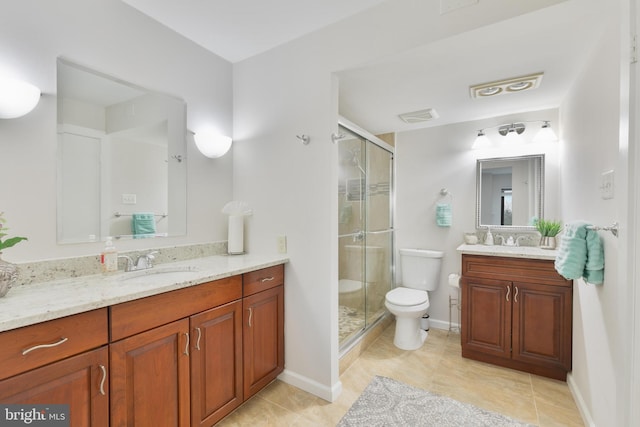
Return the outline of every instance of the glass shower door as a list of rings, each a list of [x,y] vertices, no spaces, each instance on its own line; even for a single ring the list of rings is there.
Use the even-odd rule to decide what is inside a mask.
[[[341,344],[362,331],[366,327],[365,310],[365,259],[364,255],[365,237],[364,229],[366,228],[365,208],[366,174],[364,169],[365,161],[366,140],[340,127],[341,134],[345,136],[339,143],[339,243],[339,340]]]
[[[341,126],[340,133],[343,137],[339,142],[339,295],[339,337],[341,346],[352,341],[385,313],[384,303],[386,292],[391,289],[393,260],[392,197],[393,154],[364,137]]]
[[[393,154],[386,150],[370,142],[366,145],[367,163],[367,187],[365,204],[366,214],[365,257],[366,299],[365,303],[367,323],[370,323],[381,316],[386,310],[384,305],[386,293],[392,288],[392,248],[393,240],[392,195],[391,188],[393,173]]]

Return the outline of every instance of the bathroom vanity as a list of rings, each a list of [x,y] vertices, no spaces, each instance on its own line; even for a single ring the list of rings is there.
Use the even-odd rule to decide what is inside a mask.
[[[85,286],[79,288],[80,278],[45,285],[35,284],[13,289],[0,303],[7,311],[0,312],[0,367],[0,403],[43,404],[65,403],[70,405],[71,425],[111,426],[150,425],[211,426],[276,378],[284,369],[284,259],[261,260],[242,257],[211,257],[189,262],[189,268],[178,265],[155,274],[100,276],[85,278]],[[60,296],[56,309],[39,312],[31,306],[21,318],[8,308],[29,301],[30,292],[36,301],[44,286],[55,291],[48,296],[54,299],[56,290]],[[77,292],[76,306],[71,303],[74,288]],[[63,313],[80,310],[71,316]]]
[[[571,369],[572,355],[572,281],[566,280],[554,270],[555,251],[547,251],[537,248],[510,248],[475,245],[463,245],[457,249],[462,253],[461,302],[462,315],[461,332],[462,353],[464,357],[562,380]]]

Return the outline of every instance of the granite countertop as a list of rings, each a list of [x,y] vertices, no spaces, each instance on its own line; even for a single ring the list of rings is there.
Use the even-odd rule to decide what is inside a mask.
[[[489,246],[481,244],[471,245],[467,244],[463,244],[457,247],[457,251],[463,254],[509,257],[518,258],[524,258],[550,260],[555,260],[557,254],[557,250],[541,249],[540,247],[524,246],[501,246],[497,245]]]
[[[288,262],[288,257],[281,255],[262,255],[248,254],[231,256],[225,255],[212,256],[169,263],[159,264],[150,269],[133,272],[121,272],[110,274],[99,274],[12,287],[5,297],[0,298],[0,332],[59,318],[108,306],[232,276]]]

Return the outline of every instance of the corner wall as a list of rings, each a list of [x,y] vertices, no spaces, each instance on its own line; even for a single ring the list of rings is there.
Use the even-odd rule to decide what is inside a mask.
[[[583,220],[603,226],[619,221],[622,234],[627,231],[628,155],[627,149],[628,129],[628,107],[625,103],[629,96],[623,92],[628,86],[628,56],[621,40],[628,40],[628,24],[621,20],[624,14],[614,14],[591,57],[560,107],[561,135],[561,184],[562,217],[564,221]],[[626,260],[627,236],[615,237],[610,232],[600,232],[604,244],[605,258],[605,277],[603,285],[590,285],[579,279],[574,281],[573,346],[573,370],[568,380],[588,426],[631,425],[625,417],[629,406],[627,391],[629,361],[627,360],[632,318],[631,306],[632,286],[626,279],[627,264],[638,260]],[[600,189],[602,172],[615,170],[615,198],[606,200],[601,198]],[[612,7],[619,8],[625,1],[612,2]]]

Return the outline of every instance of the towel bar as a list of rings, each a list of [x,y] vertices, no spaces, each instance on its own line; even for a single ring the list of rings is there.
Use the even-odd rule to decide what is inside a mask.
[[[115,212],[114,215],[116,217],[127,216],[131,216],[134,214],[129,214],[125,213]],[[160,214],[154,214],[154,216],[164,218],[168,216],[168,214],[164,213]]]
[[[618,222],[614,222],[611,226],[602,227],[598,226],[588,226],[587,228],[591,230],[602,231],[609,231],[616,237],[618,237],[618,230],[619,226]]]

